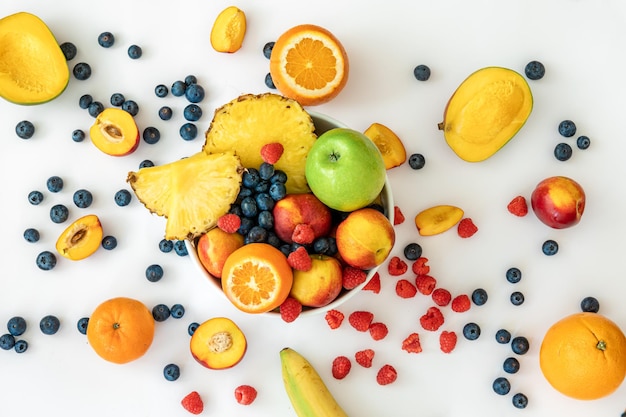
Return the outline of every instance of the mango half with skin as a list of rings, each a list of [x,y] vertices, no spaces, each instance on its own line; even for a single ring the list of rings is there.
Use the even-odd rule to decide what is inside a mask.
[[[61,234],[57,240],[56,245],[56,249],[58,253],[68,259],[76,261],[81,260],[93,254],[99,247],[103,238],[103,230],[99,218],[93,214],[81,217],[68,226]]]
[[[523,76],[510,69],[499,67],[486,67],[473,73],[461,83],[448,102],[444,112],[444,119],[437,127],[443,131],[445,140],[452,150],[462,159],[469,162],[478,162],[488,159],[512,139],[525,123],[530,115],[533,107],[533,97],[529,86]]]
[[[54,36],[48,27],[38,16],[25,12],[19,12],[0,19],[0,96],[9,101],[17,104],[28,105],[40,104],[52,100],[61,94],[68,84],[70,74],[65,56]]]

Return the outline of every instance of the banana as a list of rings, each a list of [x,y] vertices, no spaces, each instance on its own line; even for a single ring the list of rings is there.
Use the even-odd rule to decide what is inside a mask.
[[[294,350],[290,348],[285,348],[280,351],[283,381],[287,393],[293,407],[298,417],[348,417],[336,401],[313,366],[304,357]]]

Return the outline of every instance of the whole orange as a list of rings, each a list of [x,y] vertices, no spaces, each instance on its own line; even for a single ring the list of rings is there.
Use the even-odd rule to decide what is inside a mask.
[[[548,381],[556,390],[572,398],[584,400],[593,400],[609,395],[619,387],[626,375],[626,338],[620,328],[612,321],[606,317],[597,313],[575,313],[560,320],[549,328],[543,339],[539,354],[541,370]]]
[[[132,298],[116,297],[99,304],[89,318],[87,329],[87,337],[90,344],[96,353],[105,360],[120,364],[132,361],[144,355],[152,343],[154,335],[155,324],[151,311],[141,302]]]

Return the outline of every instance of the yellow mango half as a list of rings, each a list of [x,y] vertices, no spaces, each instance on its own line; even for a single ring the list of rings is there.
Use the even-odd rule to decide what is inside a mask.
[[[510,69],[499,67],[486,67],[473,73],[461,83],[448,102],[444,114],[444,119],[437,127],[443,131],[446,142],[455,153],[462,159],[469,162],[479,162],[489,158],[510,141],[526,122],[532,110],[533,99],[530,87],[522,75]]]
[[[457,225],[464,215],[464,211],[460,208],[450,205],[437,205],[424,210],[418,213],[415,218],[415,222],[418,232],[422,236],[430,236],[442,233]]]
[[[17,104],[30,105],[43,103],[54,99],[64,91],[69,81],[69,70],[65,56],[54,36],[48,27],[38,16],[25,12],[20,12],[0,19],[0,96]]]

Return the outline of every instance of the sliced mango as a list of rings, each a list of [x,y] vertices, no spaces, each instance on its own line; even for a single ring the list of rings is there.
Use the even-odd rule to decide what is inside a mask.
[[[56,249],[59,254],[70,260],[81,260],[93,254],[99,247],[103,238],[103,230],[99,218],[95,215],[91,214],[79,218],[66,228],[59,237],[56,243]]]
[[[384,125],[379,123],[373,123],[365,130],[364,134],[375,143],[381,153],[387,170],[403,164],[406,160],[406,150],[400,138],[391,129]]]
[[[455,226],[463,218],[464,212],[463,210],[455,206],[449,205],[437,205],[424,210],[417,214],[415,218],[415,222],[418,232],[422,236],[430,236],[442,233]]]
[[[533,99],[530,88],[523,76],[512,70],[500,67],[486,67],[475,72],[462,82],[448,102],[444,114],[443,122],[438,124],[438,128],[443,131],[446,142],[455,153],[462,159],[469,162],[480,162],[492,156],[515,136],[525,123],[532,111]]]
[[[245,13],[240,9],[235,6],[229,6],[218,15],[213,25],[210,36],[210,41],[213,48],[218,52],[233,53],[241,48],[245,35],[247,26]]]

